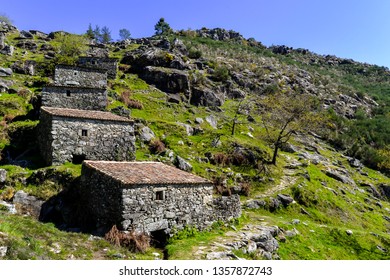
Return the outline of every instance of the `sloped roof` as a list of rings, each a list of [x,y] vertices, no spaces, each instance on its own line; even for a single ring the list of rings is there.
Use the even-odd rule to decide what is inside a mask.
[[[159,162],[125,162],[103,161],[84,161],[83,164],[88,167],[92,168],[101,172],[125,184],[134,185],[149,185],[160,184],[165,185],[172,184],[176,185],[179,184],[212,184],[209,180],[201,177],[181,170]]]
[[[86,110],[72,109],[67,108],[45,107],[41,107],[41,110],[49,114],[54,116],[74,118],[88,119],[99,120],[118,121],[121,122],[132,122],[130,119],[113,114],[113,113],[101,111]]]

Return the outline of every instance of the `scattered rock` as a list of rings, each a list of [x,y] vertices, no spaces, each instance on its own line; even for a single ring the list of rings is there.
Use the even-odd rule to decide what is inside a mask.
[[[298,219],[294,219],[292,220],[292,224],[296,225],[294,224],[300,224],[300,220]]]
[[[296,229],[295,228],[292,230],[287,230],[285,234],[286,236],[292,238],[290,237],[294,237],[300,234],[300,232]]]
[[[0,77],[7,77],[12,75],[13,73],[12,69],[10,68],[6,68],[0,67]]]
[[[346,234],[350,236],[351,235],[353,235],[353,231],[351,230],[346,230]]]
[[[204,122],[203,118],[198,117],[195,119],[195,123],[198,124],[202,124]]]
[[[6,256],[8,249],[8,247],[4,246],[0,246],[0,258],[4,258]]]
[[[384,214],[383,218],[387,221],[390,222],[390,217],[389,216],[385,216]]]
[[[116,107],[112,109],[111,108],[111,112],[117,115],[129,118],[131,113],[131,111],[130,110],[123,107],[123,106],[120,106]]]
[[[389,200],[390,198],[390,185],[388,185],[383,183],[382,182],[379,186],[380,191],[382,192],[384,196],[386,196]]]
[[[20,38],[27,39],[33,39],[33,34],[30,33],[30,32],[22,30],[21,32],[20,30]]]
[[[299,148],[295,146],[292,144],[288,143],[284,143],[280,148],[282,151],[291,153],[295,153],[299,151]]]
[[[182,170],[185,171],[189,172],[192,171],[192,167],[193,168],[191,164],[190,164],[182,158],[180,156],[176,156],[176,159],[175,163],[176,167],[177,167]]]
[[[168,102],[171,103],[179,104],[182,101],[181,98],[180,94],[168,94],[167,99]]]
[[[266,202],[263,200],[250,200],[245,204],[246,208],[251,209],[255,209],[264,208],[266,206]]]
[[[0,184],[2,184],[6,182],[7,176],[7,171],[4,169],[0,169]]]
[[[194,134],[194,130],[193,127],[190,126],[190,125],[178,122],[179,125],[184,127],[186,131],[186,133],[188,136],[192,136]]]
[[[362,167],[362,163],[357,159],[353,158],[349,158],[351,159],[348,159],[348,161],[351,167],[358,168]]]
[[[339,181],[346,184],[353,185],[353,186],[356,185],[353,179],[350,178],[337,172],[333,170],[326,170],[325,173],[327,176]]]
[[[286,207],[290,204],[293,203],[294,199],[291,196],[283,194],[279,194],[278,193],[277,198],[280,200],[284,207]]]
[[[149,142],[156,137],[154,133],[149,127],[145,126],[144,127],[140,129],[139,137],[142,142],[146,142],[147,143]]]
[[[23,214],[27,214],[37,218],[40,216],[41,208],[44,202],[40,200],[33,196],[28,195],[28,194],[23,191],[19,190],[21,191],[16,192],[13,199],[13,202],[18,213]]]
[[[206,120],[210,125],[212,127],[215,129],[217,129],[217,120],[215,116],[211,115],[210,115],[206,117]]]

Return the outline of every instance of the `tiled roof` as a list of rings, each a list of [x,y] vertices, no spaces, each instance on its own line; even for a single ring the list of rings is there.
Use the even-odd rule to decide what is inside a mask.
[[[167,165],[159,162],[121,162],[99,161],[84,161],[84,165],[88,167],[93,168],[125,184],[136,185],[165,184],[210,184],[211,182],[206,179]]]
[[[77,66],[61,64],[57,64],[55,67],[55,69],[65,69],[77,71],[95,72],[102,73],[102,74],[107,73],[107,70],[98,68],[94,68],[81,66]]]
[[[107,90],[103,88],[84,87],[82,86],[66,85],[62,85],[51,84],[44,86],[42,90],[44,93],[45,89],[77,89],[95,91],[103,92]]]
[[[97,120],[104,120],[124,122],[132,122],[130,119],[113,114],[113,113],[101,111],[84,110],[74,109],[63,108],[47,107],[41,107],[41,110],[48,113],[49,114],[54,116],[74,118],[90,119]]]

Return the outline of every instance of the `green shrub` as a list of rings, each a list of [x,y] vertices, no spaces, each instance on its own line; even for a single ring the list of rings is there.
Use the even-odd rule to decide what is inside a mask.
[[[229,78],[229,70],[224,66],[217,66],[215,69],[214,74],[213,72],[212,78],[217,81],[224,82],[226,82]]]
[[[195,59],[199,59],[202,55],[202,51],[198,49],[196,49],[193,47],[192,46],[189,50],[189,58]]]

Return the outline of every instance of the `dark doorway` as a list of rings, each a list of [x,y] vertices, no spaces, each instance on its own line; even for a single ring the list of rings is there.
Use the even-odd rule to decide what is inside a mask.
[[[86,161],[86,155],[82,154],[81,155],[77,155],[73,154],[72,157],[72,163],[75,164],[81,164],[85,159]]]
[[[151,235],[151,244],[153,247],[160,248],[165,248],[166,245],[169,237],[165,230],[158,230],[150,233]]]

